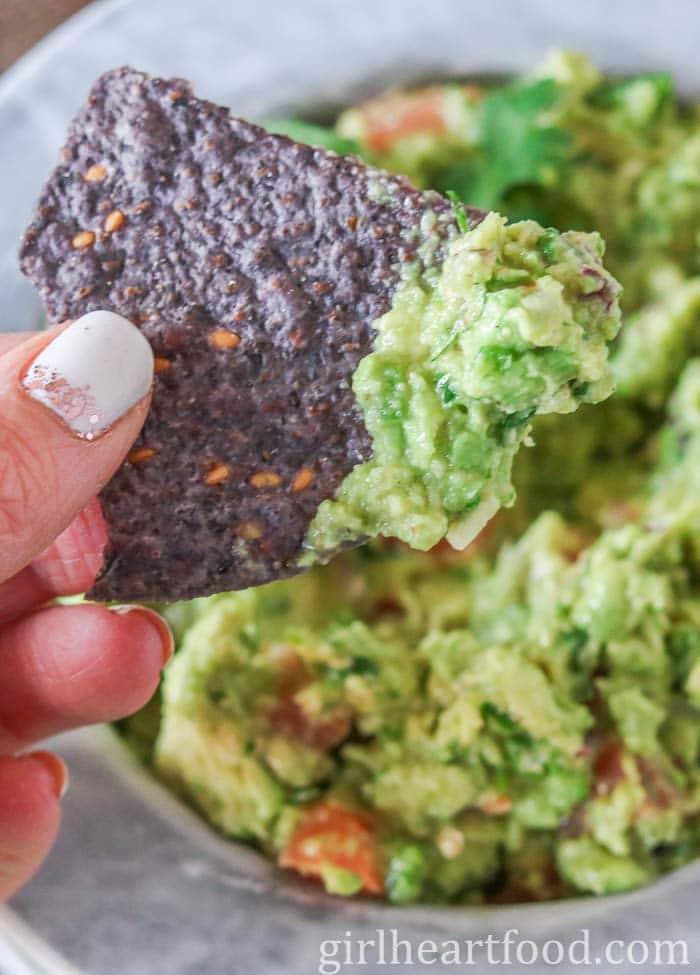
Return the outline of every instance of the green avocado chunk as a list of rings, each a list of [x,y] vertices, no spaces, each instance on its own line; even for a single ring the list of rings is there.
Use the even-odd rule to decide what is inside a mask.
[[[650,873],[632,857],[618,856],[605,850],[589,837],[561,842],[557,854],[557,861],[563,876],[573,884],[577,889],[600,895],[622,892],[640,886],[652,878]]]

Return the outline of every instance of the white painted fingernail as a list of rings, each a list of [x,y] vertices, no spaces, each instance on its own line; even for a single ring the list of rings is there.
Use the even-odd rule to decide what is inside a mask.
[[[97,438],[133,407],[149,391],[153,376],[153,356],[148,341],[131,322],[119,315],[108,311],[93,311],[76,320],[45,348],[28,368],[21,382],[28,395],[48,407],[77,435],[89,440]]]

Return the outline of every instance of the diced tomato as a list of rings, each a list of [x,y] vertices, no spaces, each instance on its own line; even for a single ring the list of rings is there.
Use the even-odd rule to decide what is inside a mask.
[[[477,808],[490,815],[498,816],[508,814],[512,808],[512,801],[507,795],[494,793],[493,794],[482,796],[476,803]]]
[[[652,761],[641,756],[636,756],[636,765],[647,796],[639,813],[640,816],[651,815],[669,808],[679,801],[679,792],[669,780],[666,772]],[[597,796],[608,796],[617,786],[628,777],[623,762],[624,749],[619,739],[611,737],[603,742],[599,748],[592,767],[593,775],[593,793]]]
[[[285,735],[298,742],[326,751],[330,750],[344,740],[349,735],[351,728],[351,719],[347,713],[339,710],[330,715],[315,719],[309,717],[292,696],[287,695],[280,698],[268,713],[267,720],[271,729]]]
[[[341,742],[349,735],[352,723],[350,714],[346,711],[339,709],[330,714],[317,718],[311,718],[295,700],[295,694],[310,683],[312,679],[302,659],[291,647],[279,645],[270,653],[270,657],[280,672],[281,678],[278,687],[278,697],[265,716],[267,726],[273,731],[287,736],[295,741],[326,751],[330,750]]]
[[[401,139],[417,133],[444,135],[447,131],[445,112],[446,87],[435,85],[412,91],[398,91],[389,93],[367,102],[358,109],[362,119],[364,141],[371,150],[380,153],[389,151]],[[475,100],[479,95],[479,90],[473,86],[464,86],[464,90]]]
[[[279,690],[280,694],[292,694],[309,682],[308,672],[302,658],[289,646],[280,643],[268,649],[268,658],[277,670],[281,676]]]
[[[624,766],[622,761],[623,749],[621,742],[615,738],[609,738],[601,746],[593,764],[593,789],[595,794],[599,796],[609,795],[626,777]]]
[[[347,870],[356,875],[361,881],[363,890],[373,894],[380,894],[383,890],[383,883],[378,864],[378,855],[374,824],[370,817],[333,802],[317,804],[307,811],[279,856],[279,866],[292,869],[306,876],[322,878],[325,870],[331,868]]]

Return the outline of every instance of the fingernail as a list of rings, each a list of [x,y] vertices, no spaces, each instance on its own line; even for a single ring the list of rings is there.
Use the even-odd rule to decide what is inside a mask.
[[[26,371],[20,384],[30,397],[46,406],[63,421],[73,433],[89,441],[99,437],[146,395],[151,385],[153,374],[153,355],[147,340],[133,324],[121,316],[108,311],[94,311],[83,316],[71,324],[43,349]]]
[[[138,605],[123,605],[110,607],[111,612],[121,615],[127,615],[133,613],[142,615],[147,621],[157,629],[161,640],[163,655],[163,667],[167,663],[172,656],[174,651],[174,637],[170,627],[166,620],[158,613],[146,607]]]
[[[30,753],[28,757],[34,760],[39,761],[50,774],[54,783],[54,790],[57,798],[62,799],[67,791],[69,783],[69,775],[68,770],[63,760],[53,753],[46,751],[38,751]]]

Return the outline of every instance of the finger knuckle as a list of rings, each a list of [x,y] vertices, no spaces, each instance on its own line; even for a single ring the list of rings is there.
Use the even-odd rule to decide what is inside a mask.
[[[43,461],[40,445],[28,433],[24,433],[7,419],[0,418],[0,551],[19,535],[27,532],[38,513],[32,511],[32,503],[39,493],[47,498],[55,495],[55,486],[52,481],[50,468]]]

